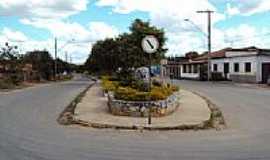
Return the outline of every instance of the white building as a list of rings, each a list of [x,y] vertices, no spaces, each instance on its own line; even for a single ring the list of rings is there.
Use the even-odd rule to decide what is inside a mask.
[[[270,49],[261,49],[254,47],[247,47],[249,48],[234,49],[230,48],[226,48],[222,50],[217,51],[210,54],[211,60],[210,62],[211,66],[212,80],[230,80],[238,82],[251,83],[266,83],[270,75]],[[207,80],[207,62],[208,56],[206,53],[195,58],[189,59],[185,57],[181,57],[176,61],[171,61],[169,60],[166,66],[166,71],[167,75],[174,74],[173,78],[182,79],[186,79]]]
[[[221,73],[223,77],[233,81],[239,82],[256,83],[266,83],[270,75],[270,50],[266,49],[261,49],[254,47],[248,47],[250,48],[234,49],[230,49],[224,50],[224,56],[219,58],[213,58],[211,61],[211,72],[216,72]]]

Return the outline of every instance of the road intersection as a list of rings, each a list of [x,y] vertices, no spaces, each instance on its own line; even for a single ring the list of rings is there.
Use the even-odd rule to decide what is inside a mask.
[[[215,84],[207,82],[185,81],[176,81],[176,83],[183,87],[200,93],[208,97],[221,108],[225,117],[228,127],[228,129],[221,131],[210,130],[204,131],[196,131],[144,132],[142,133],[135,131],[99,130],[86,128],[82,128],[75,126],[68,127],[59,125],[56,120],[59,115],[74,97],[87,87],[92,82],[86,79],[77,78],[76,80],[62,83],[58,83],[36,87],[29,89],[0,95],[0,160],[71,160],[78,159],[82,160],[95,159],[121,160],[132,159],[136,160],[141,159],[153,159],[157,160],[172,159],[198,159],[202,160],[217,159],[270,159],[270,127],[268,123],[270,120],[270,90],[262,89],[256,89],[241,87],[236,87],[229,84]]]

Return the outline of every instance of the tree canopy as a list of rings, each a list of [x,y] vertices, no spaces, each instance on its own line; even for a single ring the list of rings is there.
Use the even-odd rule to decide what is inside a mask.
[[[152,64],[159,63],[164,56],[167,50],[164,47],[166,39],[164,34],[164,30],[151,25],[149,22],[145,22],[139,19],[136,19],[129,28],[130,32],[122,34],[115,38],[109,38],[97,42],[93,45],[92,50],[84,66],[91,72],[106,73],[112,73],[116,72],[119,67],[124,71],[129,72],[130,69],[149,65],[149,54],[143,52],[141,45],[142,39],[147,35],[154,35],[159,40],[160,46],[156,53],[151,55]]]
[[[28,52],[24,55],[23,59],[24,63],[27,63],[32,64],[34,70],[38,71],[40,78],[42,78],[48,80],[49,80],[53,73],[53,67],[54,61],[52,57],[51,56],[48,51],[44,50],[45,51],[40,51],[36,50],[34,51]]]

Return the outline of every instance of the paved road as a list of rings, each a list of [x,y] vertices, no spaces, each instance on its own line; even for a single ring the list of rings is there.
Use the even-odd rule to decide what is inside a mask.
[[[213,131],[161,132],[143,132],[102,130],[98,130],[75,127],[65,127],[57,124],[56,119],[59,114],[72,99],[91,82],[86,80],[76,79],[78,80],[67,82],[41,86],[21,91],[4,94],[0,94],[0,160],[100,160],[129,160],[152,159],[158,160],[175,159],[197,159],[201,160],[220,159],[235,159],[239,160],[243,159],[270,159],[270,128],[268,123],[270,120],[270,91],[262,89],[258,90],[239,87],[223,84],[214,84],[202,82],[179,81],[178,83],[182,86],[199,92],[210,97],[216,103],[220,105],[227,119],[229,128],[221,132]]]

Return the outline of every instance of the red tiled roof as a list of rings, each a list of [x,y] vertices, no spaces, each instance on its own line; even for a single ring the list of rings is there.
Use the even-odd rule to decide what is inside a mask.
[[[220,58],[225,58],[226,56],[226,52],[231,51],[238,51],[253,52],[255,51],[259,53],[257,54],[265,54],[264,52],[268,52],[270,53],[270,49],[263,49],[252,46],[251,47],[241,48],[226,48],[221,50],[215,51],[211,53],[210,54],[211,59]],[[183,64],[200,63],[206,63],[208,58],[208,52],[206,52],[202,54],[195,58],[191,59],[182,58],[182,59],[183,60],[178,63]],[[270,55],[270,54],[268,54],[266,55]]]
[[[226,48],[224,49],[210,53],[210,57],[213,58],[225,58],[225,55],[226,51],[232,50],[232,48]],[[200,60],[204,60],[208,58],[208,54],[207,53],[209,52],[207,52],[194,59],[193,60],[195,61]]]

